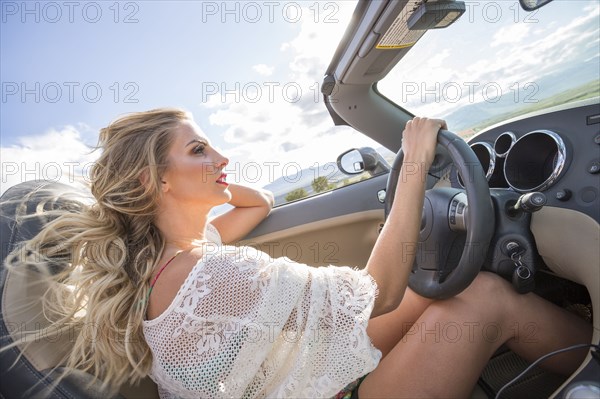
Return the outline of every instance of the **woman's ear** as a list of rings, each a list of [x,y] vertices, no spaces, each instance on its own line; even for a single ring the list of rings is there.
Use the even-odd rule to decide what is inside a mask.
[[[160,188],[163,193],[166,193],[169,189],[169,185],[167,180],[165,180],[165,178],[161,176],[160,179],[161,186]]]
[[[161,179],[161,189],[163,193],[165,193],[167,192],[169,188],[168,184],[165,180]]]
[[[143,186],[147,186],[150,182],[151,178],[150,172],[148,168],[146,168],[140,173],[139,178],[140,182]],[[160,180],[161,184],[160,190],[164,192],[168,191],[168,184],[167,182],[162,176]]]

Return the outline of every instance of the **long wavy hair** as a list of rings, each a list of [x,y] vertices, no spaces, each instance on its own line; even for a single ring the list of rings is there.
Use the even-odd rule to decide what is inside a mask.
[[[75,331],[73,343],[64,360],[65,370],[84,370],[103,382],[103,388],[115,392],[124,382],[135,383],[148,374],[151,366],[151,352],[144,339],[142,327],[151,277],[164,249],[165,241],[154,222],[161,195],[161,177],[168,166],[167,155],[172,142],[172,132],[185,120],[191,119],[189,114],[181,110],[163,108],[121,116],[100,131],[98,147],[102,152],[91,170],[91,191],[95,200],[93,204],[81,207],[78,212],[66,211],[45,226],[41,232],[12,253],[5,264],[12,270],[35,268],[49,279],[49,287],[42,300],[44,312],[50,324],[44,331],[49,334],[67,330]],[[49,265],[56,265],[57,260],[62,261],[59,271],[48,272]],[[90,325],[93,331],[93,340],[89,337]]]

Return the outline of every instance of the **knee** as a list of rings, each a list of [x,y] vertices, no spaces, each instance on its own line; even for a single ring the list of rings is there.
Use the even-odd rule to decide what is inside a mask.
[[[505,315],[518,310],[519,304],[519,296],[508,281],[495,274],[487,272],[480,272],[470,285],[464,291],[452,298],[435,302],[429,306],[428,310],[438,309],[442,314],[455,314],[463,312],[471,317],[486,319],[500,320]]]
[[[493,294],[499,294],[504,295],[512,293],[513,289],[509,282],[504,279],[496,274],[488,272],[480,272],[466,290],[470,290],[480,292],[483,294],[488,293],[488,295]]]
[[[510,283],[501,277],[495,274],[487,272],[480,272],[474,280],[459,296],[471,303],[475,303],[484,307],[496,304],[502,304],[503,307],[507,307],[517,295]]]

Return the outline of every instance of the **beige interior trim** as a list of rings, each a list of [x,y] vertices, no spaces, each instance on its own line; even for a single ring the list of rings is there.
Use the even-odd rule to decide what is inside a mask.
[[[531,228],[534,235],[539,252],[547,266],[558,275],[581,284],[587,288],[590,296],[592,305],[594,329],[592,342],[599,342],[600,336],[600,225],[592,218],[580,212],[567,209],[546,206],[532,215]],[[575,376],[593,359],[589,353],[581,366],[556,392],[557,393],[567,387]]]
[[[376,219],[380,219],[383,223],[384,215],[384,210],[368,210],[317,221],[304,224],[283,230],[255,237],[250,240],[245,240],[238,243],[245,246],[247,242],[264,242],[276,239],[282,239],[313,231],[315,230],[333,228],[358,222]]]
[[[266,253],[272,257],[286,256],[294,261],[314,266],[335,265],[363,268],[366,264],[379,232],[379,226],[384,220],[384,210],[370,210],[331,218],[322,221],[312,222],[245,240],[241,241],[236,245],[245,245],[254,247]]]
[[[591,217],[573,210],[553,207],[545,207],[532,215],[531,230],[535,238],[538,250],[547,266],[559,276],[576,282],[585,286],[588,290],[593,308],[594,329],[600,332],[600,225]]]

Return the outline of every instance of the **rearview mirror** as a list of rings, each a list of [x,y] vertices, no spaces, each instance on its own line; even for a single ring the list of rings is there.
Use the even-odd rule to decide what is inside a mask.
[[[373,175],[389,171],[389,165],[381,155],[375,150],[369,147],[363,147],[358,149],[351,149],[338,156],[337,163],[339,170],[348,175],[352,175],[359,174],[366,171]]]
[[[453,23],[465,12],[466,8],[465,3],[461,1],[441,1],[437,2],[424,2],[415,10],[407,21],[408,30],[423,30],[445,28]]]
[[[553,0],[520,0],[521,7],[525,10],[528,11],[532,11],[541,7],[547,4]]]

